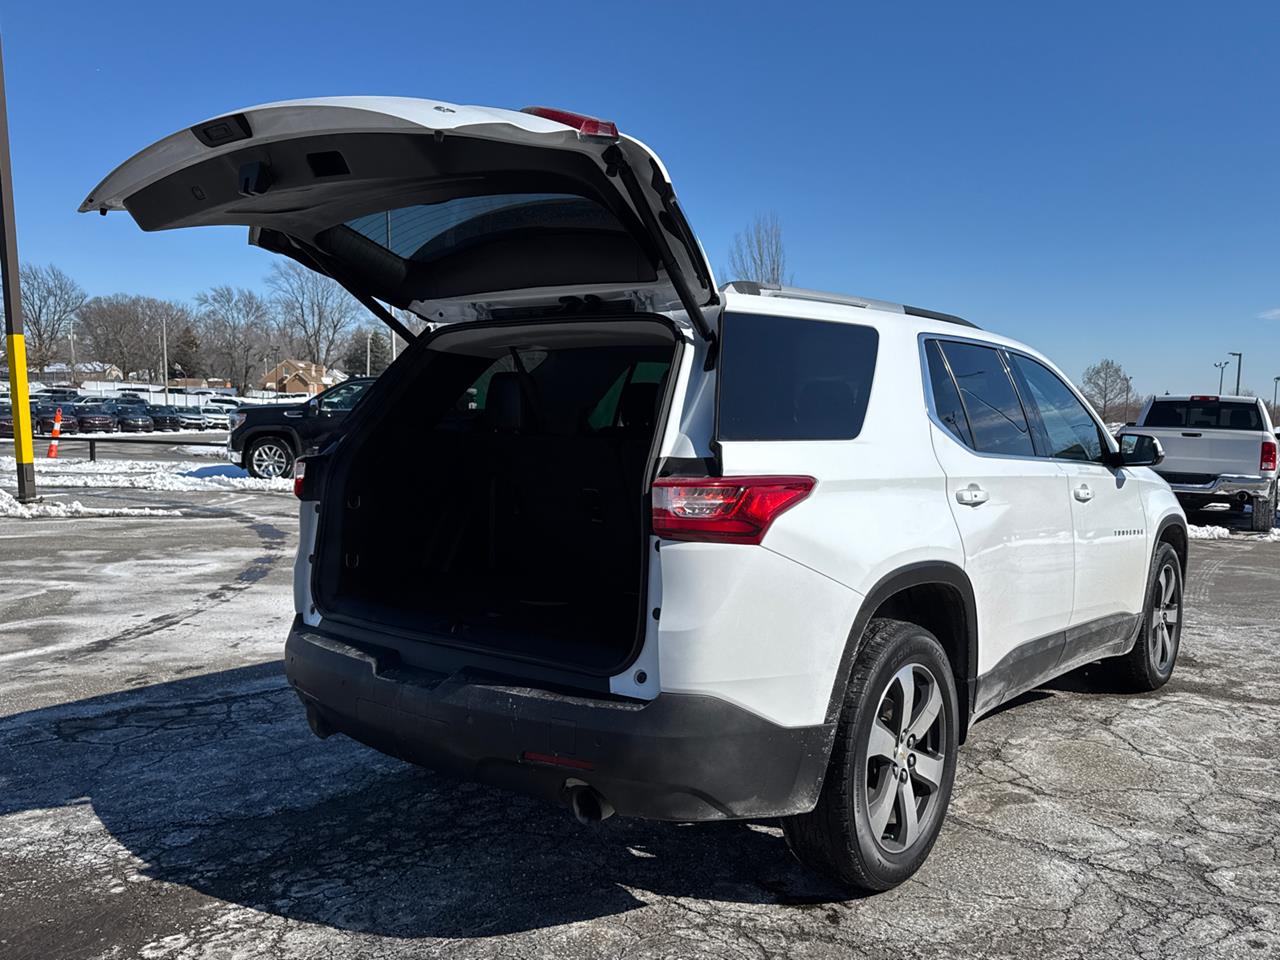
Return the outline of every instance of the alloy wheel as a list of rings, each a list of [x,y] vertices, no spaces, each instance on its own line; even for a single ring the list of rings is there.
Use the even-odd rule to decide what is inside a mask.
[[[260,443],[254,448],[251,459],[254,473],[258,476],[269,479],[273,479],[284,475],[288,469],[290,454],[282,445],[274,441],[265,441]]]
[[[872,834],[878,845],[888,853],[903,853],[928,832],[923,826],[935,815],[945,767],[946,717],[940,685],[931,670],[918,662],[904,665],[892,678],[882,694],[868,739],[865,802]]]
[[[1151,662],[1157,673],[1164,674],[1171,669],[1177,650],[1177,641],[1182,602],[1179,580],[1172,563],[1165,563],[1161,568],[1153,588],[1153,599],[1148,638]]]

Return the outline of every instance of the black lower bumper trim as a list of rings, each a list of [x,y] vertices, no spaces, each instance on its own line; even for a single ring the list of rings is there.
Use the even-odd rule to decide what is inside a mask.
[[[597,790],[619,814],[663,820],[686,821],[782,816],[808,811],[816,804],[834,732],[834,724],[786,729],[713,696],[665,694],[646,702],[567,695],[461,671],[448,676],[400,666],[394,660],[296,624],[286,644],[286,675],[313,716],[313,729],[342,733],[392,756],[466,778],[566,803],[570,786],[585,784]]]

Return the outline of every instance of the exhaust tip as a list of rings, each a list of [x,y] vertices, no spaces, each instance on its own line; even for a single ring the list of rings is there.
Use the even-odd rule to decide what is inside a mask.
[[[602,795],[593,788],[585,785],[572,787],[569,797],[570,808],[575,818],[579,823],[586,824],[597,823],[609,818],[614,813],[614,809]]]
[[[326,739],[331,736],[335,732],[331,725],[326,721],[313,704],[306,704],[306,716],[307,722],[314,735],[321,739]]]

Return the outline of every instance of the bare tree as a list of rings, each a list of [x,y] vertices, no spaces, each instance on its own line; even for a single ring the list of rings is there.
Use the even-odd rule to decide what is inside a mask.
[[[87,298],[86,292],[70,277],[53,265],[41,266],[25,263],[20,266],[19,275],[23,317],[25,326],[29,363],[42,373],[49,364],[61,354],[61,347],[70,335],[72,322]]]
[[[95,359],[118,367],[124,377],[141,376],[155,381],[164,376],[161,345],[162,326],[178,331],[190,321],[190,310],[182,303],[135,295],[115,294],[90,299],[81,307],[78,316]]]
[[[291,261],[274,263],[267,281],[282,325],[295,337],[306,356],[298,358],[329,365],[335,357],[338,345],[348,332],[361,309],[355,300],[332,280]]]
[[[1133,395],[1132,388],[1132,380],[1118,363],[1109,359],[1104,359],[1086,368],[1082,381],[1082,391],[1105,422],[1118,416],[1127,417],[1129,401]]]
[[[224,377],[242,392],[250,389],[255,364],[263,355],[270,341],[272,314],[271,303],[253,291],[221,285],[199,294],[196,298],[210,372]]]
[[[757,216],[746,231],[735,234],[729,255],[729,270],[732,278],[776,285],[782,284],[787,277],[785,252],[783,243],[781,226],[775,213],[769,213]]]
[[[149,352],[150,339],[142,304],[143,297],[125,294],[114,294],[91,298],[82,307],[79,314],[85,339],[95,360],[118,367],[125,377],[142,367]]]

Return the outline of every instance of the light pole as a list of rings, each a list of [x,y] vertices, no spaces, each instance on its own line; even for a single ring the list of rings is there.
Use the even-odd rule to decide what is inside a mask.
[[[167,354],[167,318],[163,313],[161,317],[162,323],[161,341],[163,370],[162,373],[164,389],[164,401],[166,406],[170,403],[168,382],[169,378],[169,368]]]
[[[1236,388],[1235,395],[1240,396],[1241,380],[1242,352],[1229,352],[1229,356],[1233,356],[1236,357],[1236,365],[1237,369],[1236,382]]]
[[[1219,395],[1221,395],[1223,387],[1223,378],[1225,367],[1229,365],[1230,361],[1223,361],[1219,362],[1214,362],[1214,367],[1218,369],[1220,374]]]
[[[74,328],[74,320],[71,320],[69,326],[70,367],[70,385],[75,387],[76,381],[76,369],[75,351]]]
[[[370,377],[371,363],[371,340],[373,335],[373,331],[366,331],[366,377]]]
[[[1273,402],[1272,407],[1273,417],[1275,416],[1277,404],[1277,391],[1280,390],[1280,376],[1278,376],[1273,378]]]

